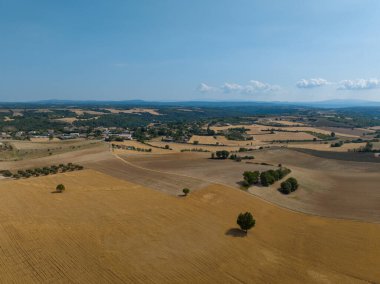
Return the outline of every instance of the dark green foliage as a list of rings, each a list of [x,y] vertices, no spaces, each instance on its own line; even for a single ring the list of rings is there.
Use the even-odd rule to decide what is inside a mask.
[[[5,177],[11,177],[12,175],[12,173],[8,170],[2,170],[0,173],[1,174]]]
[[[289,193],[293,192],[298,189],[298,182],[295,178],[291,177],[285,181],[281,183],[281,188],[278,190],[284,194],[291,194]]]
[[[59,192],[63,192],[65,190],[65,186],[62,184],[58,184],[56,187],[56,191]]]
[[[190,189],[186,188],[183,188],[182,192],[183,192],[186,197],[190,192]]]
[[[281,186],[280,191],[285,194],[288,194],[292,192],[292,187],[291,183],[287,182],[289,181],[285,181],[281,183]]]
[[[238,214],[237,223],[240,227],[242,231],[243,229],[246,233],[247,235],[248,230],[254,227],[256,222],[255,221],[252,214],[250,212],[247,212],[243,213]]]
[[[220,150],[222,151],[216,151],[216,155],[218,159],[227,159],[230,153],[229,152],[225,150]]]
[[[269,171],[265,171],[267,172],[262,172],[260,175],[260,179],[262,186],[268,187],[269,185],[273,184],[276,180],[272,173]]]
[[[338,142],[333,143],[329,146],[334,147],[340,147],[345,143],[342,141],[340,141]]]
[[[292,187],[292,191],[293,191],[297,190],[299,185],[298,186],[298,182],[295,178],[291,177],[287,179],[287,183],[288,182],[290,183]]]
[[[248,186],[255,184],[257,184],[259,182],[260,172],[258,171],[247,171],[243,173],[243,177],[245,182]]]
[[[260,176],[260,180],[262,185],[267,187],[267,186],[271,185],[275,182],[282,179],[283,178],[291,172],[291,170],[287,168],[283,167],[282,167],[275,170],[269,170],[261,173]]]

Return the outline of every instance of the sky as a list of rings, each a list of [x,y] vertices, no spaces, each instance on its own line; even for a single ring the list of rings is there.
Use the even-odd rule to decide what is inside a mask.
[[[218,100],[223,101],[318,101],[334,99],[355,99],[380,101],[380,0],[264,0],[260,1],[248,0],[134,0],[67,0],[63,1],[41,0],[0,0],[0,101],[27,101],[53,99],[94,100],[127,100],[136,99],[160,101]]]

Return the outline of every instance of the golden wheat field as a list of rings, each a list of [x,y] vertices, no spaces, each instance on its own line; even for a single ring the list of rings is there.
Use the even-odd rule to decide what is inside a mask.
[[[148,282],[217,283],[271,283],[275,282],[288,283],[356,283],[379,282],[380,273],[376,264],[380,263],[378,249],[380,245],[380,226],[376,224],[330,219],[305,215],[282,209],[242,192],[219,185],[211,185],[184,198],[167,195],[90,170],[17,181],[0,181],[2,196],[0,200],[1,215],[0,237],[2,250],[0,272],[2,282],[35,283],[103,283]],[[247,210],[254,212],[257,223],[245,238],[236,228],[235,219],[238,213]],[[53,193],[56,183],[65,183],[66,189],[65,193]]]

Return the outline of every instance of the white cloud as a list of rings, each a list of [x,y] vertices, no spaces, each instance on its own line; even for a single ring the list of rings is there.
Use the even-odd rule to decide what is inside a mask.
[[[278,86],[254,80],[250,80],[248,84],[244,85],[236,84],[238,83],[228,83],[228,82],[219,87],[213,87],[208,85],[204,83],[201,83],[198,87],[198,91],[205,93],[206,92],[213,92],[215,91],[227,93],[232,93],[251,94],[255,93],[264,92],[276,91],[280,89],[280,87]]]
[[[366,79],[346,80],[342,80],[342,81],[338,83],[338,90],[368,90],[373,89],[380,88],[380,80],[375,78],[370,78],[372,79]]]
[[[197,89],[198,91],[203,93],[212,92],[216,90],[216,88],[211,86],[204,83],[200,83]]]
[[[238,92],[242,91],[244,88],[243,86],[235,83],[224,83],[221,88],[225,93],[229,93]]]
[[[315,88],[327,85],[330,83],[326,80],[322,78],[313,78],[309,79],[302,79],[296,83],[296,86],[299,88]]]

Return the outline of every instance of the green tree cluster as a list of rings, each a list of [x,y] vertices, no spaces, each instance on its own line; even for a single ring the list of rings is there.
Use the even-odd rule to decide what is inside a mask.
[[[295,178],[291,177],[285,181],[281,183],[280,193],[281,192],[285,194],[289,194],[294,191],[297,190],[299,185],[297,180]]]

